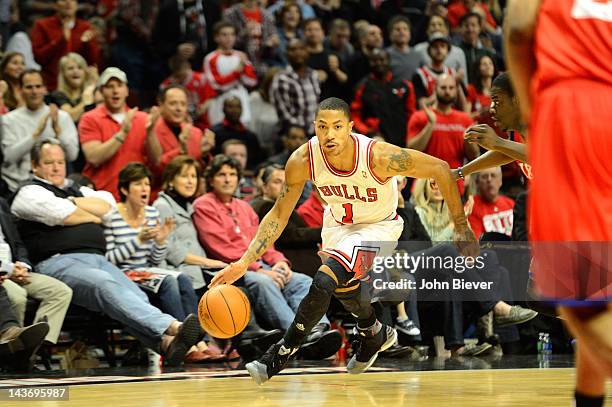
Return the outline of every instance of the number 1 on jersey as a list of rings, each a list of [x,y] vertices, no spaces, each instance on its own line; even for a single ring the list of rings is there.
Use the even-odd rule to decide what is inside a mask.
[[[342,205],[345,211],[345,214],[342,219],[342,223],[347,224],[352,224],[353,222],[353,212],[352,203],[346,203]]]

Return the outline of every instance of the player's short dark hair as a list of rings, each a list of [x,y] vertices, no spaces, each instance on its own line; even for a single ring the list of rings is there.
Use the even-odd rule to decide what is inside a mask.
[[[507,94],[507,95],[513,98],[515,94],[509,73],[503,72],[494,79],[492,83],[492,88],[496,88]]]
[[[232,28],[236,33],[236,29],[233,24],[226,20],[222,20],[220,21],[219,21],[213,25],[213,34],[214,36],[218,35],[221,30],[225,28]]]
[[[216,174],[220,171],[223,166],[226,165],[236,170],[239,181],[242,177],[242,170],[239,163],[236,159],[230,157],[222,154],[217,154],[211,161],[206,168],[204,172],[204,176],[206,184],[206,188],[208,192],[212,191],[212,180]]]
[[[406,23],[408,25],[408,29],[411,30],[412,28],[412,24],[409,18],[403,15],[396,15],[390,19],[387,25],[387,33],[390,34],[392,30],[397,23],[402,22]]]
[[[482,17],[478,14],[474,12],[469,12],[464,15],[461,18],[459,22],[459,26],[463,26],[464,23],[470,18],[471,18],[475,17],[478,21],[480,26],[482,27],[483,23],[482,21]]]
[[[351,116],[350,112],[350,108],[348,104],[343,100],[335,97],[331,97],[321,101],[317,109],[315,117],[317,116],[320,111],[325,110],[329,110],[342,111],[345,115],[349,121]]]

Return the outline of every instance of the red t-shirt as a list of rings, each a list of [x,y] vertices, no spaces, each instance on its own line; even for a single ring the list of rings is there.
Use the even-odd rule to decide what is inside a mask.
[[[469,12],[469,11],[465,5],[462,1],[458,1],[448,6],[448,20],[450,25],[453,29],[459,26],[462,17]],[[483,9],[485,13],[487,23],[494,28],[498,27],[495,20],[491,14],[487,5],[486,4],[478,3],[479,7]]]
[[[477,88],[473,85],[469,84],[467,88],[467,93],[466,98],[472,105],[472,112],[479,112],[490,107],[492,101],[490,96],[483,94],[485,93],[478,92]]]
[[[464,132],[469,126],[473,124],[473,121],[467,113],[453,109],[447,114],[443,114],[436,110],[436,123],[433,130],[431,138],[424,152],[447,162],[451,168],[457,168],[463,164],[464,155]],[[425,111],[419,110],[412,115],[409,122],[408,140],[415,137],[426,125],[428,121]]]
[[[477,239],[485,232],[496,232],[505,234],[511,237],[513,221],[513,214],[514,200],[500,194],[494,202],[485,202],[478,194],[474,198],[474,204],[472,212],[468,218],[471,227]]]
[[[308,227],[322,227],[323,223],[324,208],[321,203],[316,197],[314,192],[312,192],[308,199],[304,203],[298,207],[296,211],[298,214],[304,221]]]
[[[247,21],[253,21],[261,24],[262,22],[262,14],[261,9],[257,8],[253,9],[250,9],[242,8],[242,12],[245,17]]]
[[[131,129],[123,144],[110,159],[96,167],[88,161],[82,173],[93,181],[97,189],[109,191],[114,195],[115,199],[119,199],[117,186],[118,182],[118,174],[125,165],[131,162],[146,162],[146,149],[145,145],[146,135],[145,125],[147,117],[146,113],[138,111],[133,117]],[[120,131],[122,125],[114,120],[107,108],[103,104],[82,115],[78,125],[81,145],[91,141],[99,141],[104,143]]]

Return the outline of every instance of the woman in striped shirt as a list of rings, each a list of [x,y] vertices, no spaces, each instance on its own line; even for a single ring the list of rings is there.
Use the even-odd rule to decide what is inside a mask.
[[[151,191],[151,174],[143,163],[129,163],[120,171],[118,186],[120,201],[109,217],[105,221],[105,235],[107,243],[106,258],[125,272],[134,281],[157,300],[162,311],[171,315],[180,321],[193,312],[197,315],[198,299],[188,276],[182,272],[159,268],[166,256],[168,248],[166,242],[175,225],[175,218],[168,218],[161,222],[158,210],[148,204]],[[186,357],[186,362],[196,362],[210,358],[201,352],[207,348],[201,341]]]

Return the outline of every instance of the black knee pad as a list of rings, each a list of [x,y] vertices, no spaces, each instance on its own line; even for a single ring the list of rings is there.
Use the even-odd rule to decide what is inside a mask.
[[[311,287],[310,292],[314,292],[315,296],[327,296],[331,297],[337,287],[337,285],[333,278],[326,274],[320,271],[315,274]]]
[[[349,273],[343,265],[337,260],[333,258],[329,257],[322,265],[329,267],[334,274],[338,282],[338,285],[341,286],[345,285],[354,275],[354,273]]]

